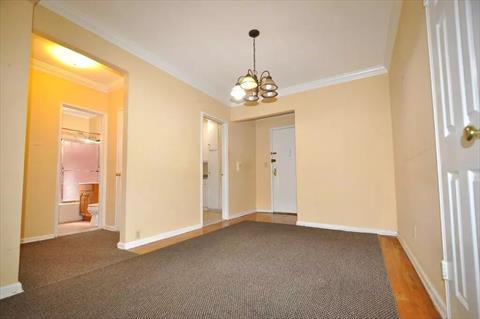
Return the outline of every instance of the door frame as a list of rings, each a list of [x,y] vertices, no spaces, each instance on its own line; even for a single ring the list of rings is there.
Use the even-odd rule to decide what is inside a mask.
[[[62,121],[63,107],[102,116],[102,126],[100,132],[101,139],[100,146],[100,154],[99,167],[100,171],[99,182],[99,198],[98,223],[97,228],[103,228],[105,224],[106,193],[107,171],[108,168],[107,163],[107,148],[108,138],[107,134],[108,130],[107,125],[108,124],[106,112],[99,111],[86,107],[80,106],[65,102],[60,103],[59,114],[58,144],[57,159],[56,184],[54,218],[53,222],[54,226],[54,237],[58,237],[58,228],[59,206],[61,199],[61,185],[60,181],[61,161],[61,149],[62,129],[63,119]]]
[[[229,220],[229,160],[228,153],[229,137],[228,122],[220,119],[205,112],[200,112],[200,156],[199,163],[200,172],[199,176],[200,180],[200,224],[203,228],[203,157],[204,123],[204,119],[211,120],[222,126],[222,143],[221,148],[222,154],[222,179],[221,177],[222,185],[221,191],[222,209],[222,220]]]
[[[293,124],[289,124],[291,125],[278,126],[270,128],[270,152],[273,152],[273,134],[275,130],[279,130],[288,128],[292,128],[294,129],[295,157],[295,179],[297,179],[296,154],[296,136],[295,125]],[[270,181],[271,209],[272,213],[275,213],[274,204],[274,196],[273,179],[272,168],[272,164],[270,161]],[[296,195],[295,193],[296,207],[297,211],[295,213],[287,212],[281,212],[279,213],[297,214],[298,212],[297,191],[297,186],[295,189]],[[271,153],[270,156],[271,158]]]

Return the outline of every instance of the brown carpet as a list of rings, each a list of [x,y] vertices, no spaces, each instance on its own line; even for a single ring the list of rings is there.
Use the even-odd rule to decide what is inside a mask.
[[[0,318],[245,318],[398,318],[395,301],[390,289],[377,236],[267,223],[244,222],[239,224],[171,246],[149,254],[136,257],[69,279],[8,298],[0,302]]]
[[[103,230],[93,231],[66,236],[44,241],[24,244],[21,245],[20,254],[20,266],[19,279],[22,284],[25,291],[40,287],[83,274],[135,256],[136,254],[115,248],[119,240],[119,233]]]

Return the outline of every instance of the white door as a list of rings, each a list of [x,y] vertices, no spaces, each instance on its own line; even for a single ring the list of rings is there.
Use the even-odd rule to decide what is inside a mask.
[[[296,213],[297,209],[296,204],[296,187],[295,142],[295,131],[293,126],[286,127],[274,128],[271,131],[272,177],[273,212]]]
[[[219,125],[215,122],[211,120],[208,120],[207,125],[207,137],[206,141],[207,145],[207,154],[206,154],[208,162],[207,195],[207,207],[210,209],[221,209],[221,149],[219,141],[221,139],[220,134]]]
[[[444,257],[448,274],[446,281],[448,318],[480,318],[480,274],[479,270],[480,212],[480,140],[467,141],[463,136],[464,129],[468,124],[480,128],[479,78],[480,74],[480,1],[451,1],[426,1],[427,21],[434,106],[442,218],[443,219]]]

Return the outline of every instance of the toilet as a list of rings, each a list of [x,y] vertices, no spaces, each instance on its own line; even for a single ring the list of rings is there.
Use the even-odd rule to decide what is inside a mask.
[[[99,226],[98,225],[98,216],[99,204],[97,203],[91,203],[93,204],[88,204],[88,211],[92,216],[90,221],[91,225]]]

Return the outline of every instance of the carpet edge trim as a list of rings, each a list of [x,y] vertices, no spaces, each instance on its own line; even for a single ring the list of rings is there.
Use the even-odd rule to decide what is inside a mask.
[[[19,294],[24,292],[22,285],[20,282],[17,282],[12,284],[3,286],[0,287],[0,300],[14,295]]]
[[[298,220],[295,225],[299,226],[317,228],[333,230],[337,230],[351,232],[365,233],[369,233],[388,236],[396,236],[398,235],[397,231],[388,230],[382,229],[371,228],[357,227],[343,225],[331,224],[319,223],[309,222]]]
[[[117,248],[123,250],[127,250],[148,244],[157,241],[165,239],[186,233],[192,231],[202,228],[202,224],[198,224],[189,226],[170,231],[165,232],[144,238],[128,242],[117,242]]]
[[[442,318],[446,319],[446,306],[436,290],[433,287],[433,285],[418,261],[404,240],[399,236],[398,239],[402,247],[413,266],[421,281],[427,292],[435,307],[440,314]]]

